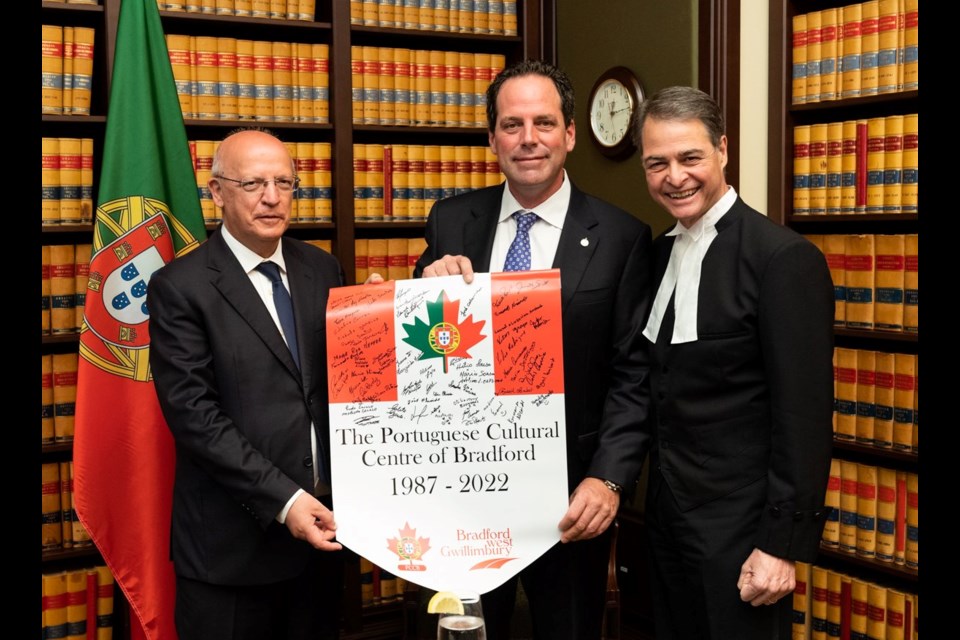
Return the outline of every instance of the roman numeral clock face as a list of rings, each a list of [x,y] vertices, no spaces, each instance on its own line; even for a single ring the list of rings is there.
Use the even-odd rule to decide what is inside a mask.
[[[642,91],[636,77],[626,67],[615,67],[602,74],[596,83],[590,95],[589,106],[590,125],[589,130],[596,146],[605,155],[612,158],[623,159],[630,155],[635,149],[631,139],[630,126],[632,115],[642,99]]]

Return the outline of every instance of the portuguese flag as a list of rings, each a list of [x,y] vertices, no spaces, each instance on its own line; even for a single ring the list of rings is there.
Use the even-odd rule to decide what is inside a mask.
[[[124,0],[121,5],[104,147],[84,322],[81,330],[74,452],[76,510],[131,605],[131,637],[155,640],[177,638],[173,623],[174,573],[169,558],[170,517],[175,456],[172,437],[162,418],[149,366],[149,313],[146,302],[147,284],[152,273],[169,261],[195,248],[205,237],[195,178],[156,0]]]

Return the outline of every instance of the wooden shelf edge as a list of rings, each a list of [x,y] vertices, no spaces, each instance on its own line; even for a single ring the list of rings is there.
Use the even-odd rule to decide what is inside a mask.
[[[337,225],[333,222],[291,222],[289,230],[296,230],[335,229]]]
[[[44,10],[50,9],[52,10],[74,12],[103,13],[104,9],[101,4],[91,5],[58,3],[44,0],[41,4],[41,8]]]
[[[54,562],[72,558],[93,557],[99,557],[99,552],[97,547],[92,544],[88,546],[78,548],[42,550],[41,563]]]
[[[866,558],[853,554],[842,552],[834,548],[821,544],[820,549],[821,554],[827,557],[838,561],[851,563],[855,565],[882,573],[915,583],[918,583],[918,569],[912,569],[905,566]]]
[[[860,454],[881,458],[916,464],[918,463],[919,457],[917,452],[908,452],[872,446],[840,439],[834,438],[833,443],[835,449],[853,452]]]
[[[795,113],[799,112],[822,111],[839,110],[875,104],[908,103],[919,100],[919,90],[913,90],[852,98],[830,101],[823,101],[806,104],[790,105],[787,110]]]
[[[41,121],[44,123],[53,123],[88,124],[93,123],[100,124],[106,122],[106,116],[98,115],[69,115],[47,114],[41,114]]]
[[[93,230],[93,223],[82,223],[84,224],[60,225],[41,225],[41,233],[91,233]]]
[[[843,327],[835,327],[834,331],[835,335],[843,337],[876,340],[886,340],[910,343],[919,343],[919,333],[911,333],[888,331],[868,330],[854,329]]]
[[[52,335],[41,335],[41,344],[61,344],[78,342],[80,334],[76,332]]]
[[[72,451],[73,445],[73,440],[68,441],[64,441],[48,443],[41,443],[41,454],[59,453]]]

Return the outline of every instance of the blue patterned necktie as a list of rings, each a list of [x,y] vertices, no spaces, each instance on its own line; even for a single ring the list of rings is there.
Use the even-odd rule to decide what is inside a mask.
[[[517,230],[516,235],[508,250],[503,271],[528,271],[531,267],[531,250],[529,232],[531,227],[538,219],[537,213],[521,210],[513,214],[517,224]]]
[[[256,269],[269,278],[272,284],[274,303],[287,345],[298,369],[300,368],[299,352],[296,332],[296,328],[291,297],[282,281],[278,265],[270,260],[257,265]]]

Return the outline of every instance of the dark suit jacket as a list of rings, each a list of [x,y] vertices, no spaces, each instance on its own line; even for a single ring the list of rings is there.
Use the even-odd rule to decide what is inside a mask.
[[[606,479],[631,488],[641,469],[641,453],[648,438],[645,428],[649,398],[647,386],[648,354],[642,332],[648,308],[650,279],[649,256],[651,234],[648,226],[622,210],[573,188],[553,267],[561,271],[568,477],[571,492],[586,475]],[[416,265],[415,277],[419,277],[427,265],[447,254],[468,256],[476,272],[490,271],[490,259],[504,186],[499,185],[436,202],[426,224],[427,248]]]
[[[743,514],[759,520],[754,546],[779,557],[810,561],[816,556],[824,514],[824,501],[831,451],[833,299],[831,278],[823,255],[800,235],[768,220],[739,199],[717,224],[718,234],[704,258],[699,292],[696,342],[672,345],[662,331],[653,350],[652,385],[655,406],[657,447],[653,455],[683,512],[766,478],[767,507],[763,514]],[[656,291],[666,269],[674,239],[663,234],[654,243]]]
[[[287,237],[281,241],[295,313],[302,374],[297,368],[284,341],[257,292],[217,230],[202,247],[158,270],[149,281],[151,365],[162,410],[176,442],[177,460],[172,522],[171,554],[178,576],[221,585],[265,584],[296,576],[302,571],[311,546],[296,539],[275,518],[299,487],[313,494],[310,424],[314,424],[323,451],[329,451],[325,351],[325,310],[328,290],[343,283],[338,261],[325,252]]]

